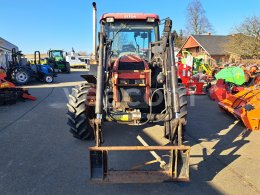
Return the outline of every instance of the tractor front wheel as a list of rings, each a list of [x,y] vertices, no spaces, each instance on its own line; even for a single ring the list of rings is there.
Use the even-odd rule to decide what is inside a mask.
[[[69,95],[69,101],[67,105],[68,109],[68,114],[67,112],[68,120],[68,124],[70,127],[70,131],[75,138],[82,140],[89,140],[94,138],[94,127],[95,111],[94,106],[90,106],[87,104],[87,100],[89,92],[90,88],[91,90],[91,85],[87,83],[85,83],[73,89],[71,95]]]
[[[184,122],[184,125],[186,125],[187,121],[187,105],[188,103],[186,93],[186,88],[183,84],[179,84],[178,89],[179,98],[180,110],[180,118],[182,118]]]
[[[44,82],[48,83],[52,83],[54,80],[54,79],[52,75],[48,75],[44,76]]]

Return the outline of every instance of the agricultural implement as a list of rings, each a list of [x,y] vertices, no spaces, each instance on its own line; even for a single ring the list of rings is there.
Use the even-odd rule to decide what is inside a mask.
[[[182,57],[183,59],[184,53],[181,57],[179,54],[178,58],[179,60],[177,64],[178,66],[178,75],[182,83],[186,88],[186,95],[205,95],[205,93],[203,90],[204,80],[206,79],[204,76],[202,79],[198,73],[196,78],[193,75],[193,61],[191,66],[187,64],[186,65],[186,60],[181,60]],[[191,55],[189,52],[185,55]]]
[[[12,83],[6,80],[6,76],[8,76],[4,73],[0,73],[0,104],[13,104],[17,102],[17,100],[22,99],[22,100],[27,99],[34,101],[36,98],[30,95],[26,89],[18,88]]]
[[[221,109],[228,112],[232,114],[243,122],[247,129],[252,130],[260,130],[260,86],[258,85],[253,85],[255,86],[248,87],[234,95],[230,95],[228,98],[223,100],[218,103]]]
[[[216,76],[217,80],[216,84],[209,87],[209,95],[211,99],[216,101],[218,102],[223,100],[239,92],[244,90],[247,87],[253,86],[259,84],[260,84],[260,75],[257,67],[253,68],[249,71],[242,69],[244,68],[234,67],[227,67],[219,72]]]
[[[110,14],[105,14],[101,17],[99,39],[98,55],[96,54],[95,40],[94,42],[94,56],[98,56],[97,63],[97,78],[93,75],[81,75],[87,82],[73,89],[68,104],[68,123],[70,130],[74,137],[83,140],[95,139],[96,145],[89,148],[90,154],[90,178],[92,182],[125,183],[139,183],[171,181],[189,181],[189,158],[190,146],[184,146],[182,141],[183,133],[183,127],[186,123],[187,109],[187,100],[185,86],[178,83],[177,72],[174,60],[174,42],[171,34],[172,26],[172,22],[169,18],[164,21],[164,28],[162,38],[159,33],[159,17],[154,14],[124,13],[114,13]],[[103,127],[104,122],[114,122],[122,124],[139,126],[151,123],[162,122],[164,125],[164,134],[171,144],[166,146],[150,146],[143,140],[138,139],[144,146],[104,146]],[[122,152],[133,151],[137,152],[146,151],[152,154],[155,160],[143,163],[142,166],[136,166],[129,170],[116,170],[108,167],[108,153],[115,152]],[[96,21],[94,19],[94,41],[96,38]],[[93,4],[94,18],[96,18],[96,4]],[[149,169],[150,164],[156,166],[156,170]],[[144,166],[148,169],[139,169]]]

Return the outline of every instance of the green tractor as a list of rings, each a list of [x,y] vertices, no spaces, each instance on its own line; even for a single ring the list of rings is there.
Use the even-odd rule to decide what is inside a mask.
[[[49,65],[51,65],[55,71],[56,72],[61,72],[70,73],[70,65],[67,61],[66,63],[65,54],[66,53],[62,50],[49,50],[48,53],[49,58],[47,60]]]

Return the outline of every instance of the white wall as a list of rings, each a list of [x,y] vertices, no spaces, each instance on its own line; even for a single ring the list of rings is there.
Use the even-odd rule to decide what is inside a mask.
[[[1,65],[4,69],[6,66],[6,54],[8,57],[10,61],[11,58],[11,52],[12,48],[16,48],[16,52],[17,51],[20,49],[17,46],[11,43],[0,37],[0,67]]]

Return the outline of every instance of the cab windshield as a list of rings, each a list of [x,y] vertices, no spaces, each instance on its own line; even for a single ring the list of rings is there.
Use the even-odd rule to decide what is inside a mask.
[[[115,57],[119,57],[126,54],[133,53],[138,55],[148,60],[149,56],[148,57],[149,53],[148,51],[149,47],[149,43],[155,41],[155,29],[156,25],[154,23],[126,21],[125,22],[121,22],[107,23],[105,26],[105,31],[109,39],[113,40],[112,46],[112,50],[113,54]]]
[[[56,57],[63,57],[63,52],[61,51],[51,51],[51,57],[55,58]]]

